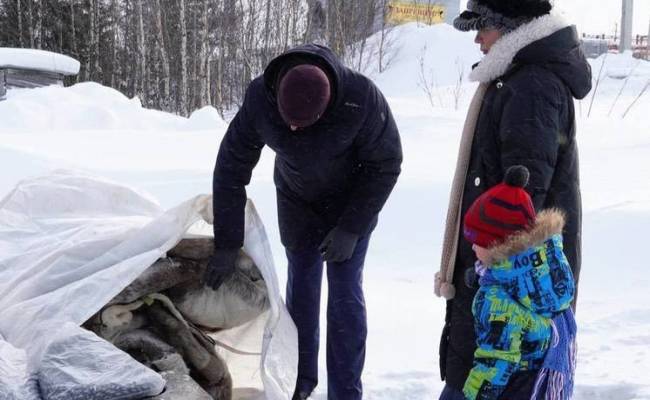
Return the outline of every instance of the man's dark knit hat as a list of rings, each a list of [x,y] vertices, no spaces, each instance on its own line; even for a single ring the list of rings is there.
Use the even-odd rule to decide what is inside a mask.
[[[455,19],[453,24],[456,29],[463,31],[480,30],[486,28],[491,28],[500,30],[504,32],[509,32],[530,21],[537,17],[549,14],[553,6],[550,0],[469,0],[467,6],[468,9],[462,13]]]
[[[318,66],[310,64],[300,64],[290,68],[281,76],[277,91],[278,110],[286,124],[302,128],[314,124],[323,114],[326,110],[331,98],[331,85],[327,74]]]
[[[528,182],[529,172],[525,166],[511,166],[506,172],[504,182],[493,187],[478,197],[470,207],[465,215],[463,231],[465,238],[470,242],[485,248],[500,244],[509,236],[517,232],[526,230],[532,226],[536,217],[535,210],[529,195],[524,189]]]

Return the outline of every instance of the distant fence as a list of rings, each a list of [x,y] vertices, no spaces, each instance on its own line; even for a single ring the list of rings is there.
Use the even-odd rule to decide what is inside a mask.
[[[634,39],[632,47],[633,49],[633,53],[634,57],[650,61],[650,37],[646,36],[637,35],[635,41]]]
[[[582,48],[588,58],[595,58],[610,51],[615,52],[619,52],[619,38],[612,35],[589,35],[583,34],[582,42]],[[650,60],[650,48],[648,42],[648,36],[638,35],[632,39],[631,47],[634,57],[641,59]]]

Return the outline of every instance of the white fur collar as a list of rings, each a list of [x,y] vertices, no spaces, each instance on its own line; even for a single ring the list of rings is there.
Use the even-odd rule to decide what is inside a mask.
[[[484,83],[488,83],[501,76],[507,71],[516,54],[525,47],[534,42],[549,36],[554,33],[571,25],[557,14],[549,14],[537,18],[521,26],[515,30],[506,34],[493,45],[489,52],[475,69],[470,73],[470,80]]]

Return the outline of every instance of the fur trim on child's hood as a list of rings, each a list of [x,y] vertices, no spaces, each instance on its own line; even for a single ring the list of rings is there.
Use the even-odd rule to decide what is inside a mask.
[[[561,234],[565,224],[565,216],[564,212],[558,209],[548,209],[538,213],[531,229],[519,232],[508,237],[504,242],[489,248],[488,260],[486,260],[486,265],[491,265],[503,261],[532,247],[539,246],[554,235]]]

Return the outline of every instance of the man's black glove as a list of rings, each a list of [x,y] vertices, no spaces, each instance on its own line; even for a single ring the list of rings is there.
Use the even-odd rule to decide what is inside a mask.
[[[204,278],[205,284],[215,290],[217,290],[225,280],[229,278],[235,271],[236,267],[236,260],[240,250],[236,248],[229,248],[227,249],[216,249],[214,253],[209,259]]]
[[[323,260],[329,262],[342,262],[351,258],[355,249],[359,239],[359,235],[347,232],[337,227],[331,230],[319,247],[319,250],[323,257]]]

